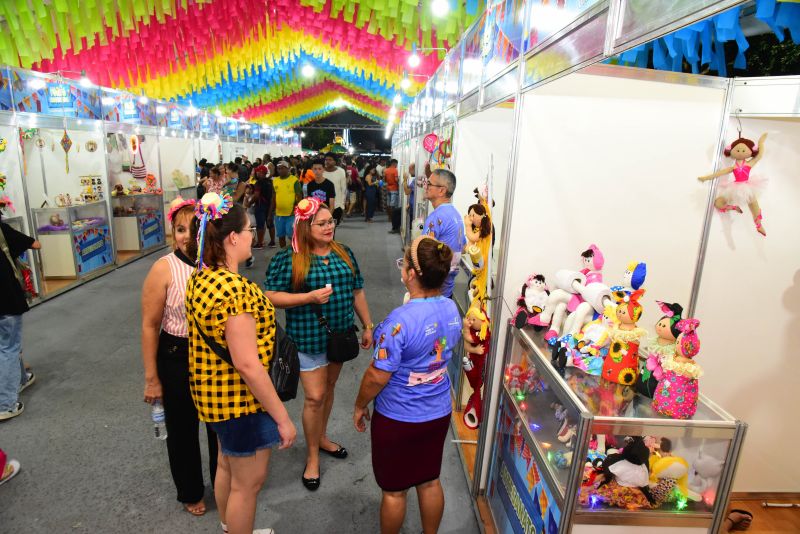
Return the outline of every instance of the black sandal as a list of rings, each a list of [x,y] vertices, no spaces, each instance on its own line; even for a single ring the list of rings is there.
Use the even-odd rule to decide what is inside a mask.
[[[339,459],[343,459],[347,458],[348,454],[346,449],[340,445],[336,444],[338,448],[334,451],[329,451],[320,447],[319,451],[335,458]]]
[[[725,518],[731,522],[731,531],[740,531],[747,530],[752,522],[753,518],[753,514],[747,510],[739,509],[730,509],[727,517]],[[747,516],[747,519],[741,519],[735,522],[729,516],[734,513],[737,513],[743,516]],[[740,526],[746,522],[747,526]]]
[[[305,488],[310,491],[314,491],[318,490],[321,484],[321,471],[320,473],[320,477],[314,478],[306,478],[303,473],[301,476],[301,480]],[[305,473],[305,467],[304,470]]]

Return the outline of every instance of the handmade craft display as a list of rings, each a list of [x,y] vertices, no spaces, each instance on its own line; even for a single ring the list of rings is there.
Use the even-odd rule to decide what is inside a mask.
[[[683,307],[677,303],[667,303],[656,301],[663,314],[655,326],[656,335],[648,340],[647,347],[647,358],[643,366],[640,366],[640,373],[636,383],[637,392],[648,397],[652,398],[659,383],[663,376],[663,361],[672,360],[675,354],[676,340],[680,332],[677,327],[678,322],[682,319]]]
[[[742,213],[741,205],[746,205],[751,213],[756,229],[763,236],[767,235],[762,223],[763,218],[758,198],[767,183],[767,179],[760,176],[751,176],[751,171],[764,155],[764,146],[767,133],[761,134],[757,146],[752,140],[742,137],[739,131],[739,137],[726,147],[724,151],[725,156],[732,158],[735,162],[732,166],[723,168],[714,173],[697,178],[702,182],[727,175],[732,174],[733,180],[720,183],[717,189],[717,197],[714,203],[715,207],[719,212],[724,213],[731,211]]]
[[[646,331],[638,327],[637,323],[641,316],[643,308],[639,300],[644,295],[645,289],[639,289],[628,295],[622,291],[614,292],[614,297],[617,302],[616,313],[619,324],[610,330],[611,345],[604,361],[601,376],[606,380],[624,385],[633,385],[636,381],[638,373],[638,352],[641,338],[646,335]]]
[[[73,143],[71,139],[68,134],[65,128],[60,143],[65,153],[66,173],[69,173],[69,162],[68,155]]]
[[[699,387],[698,380],[703,374],[702,368],[692,359],[699,353],[700,343],[696,331],[700,324],[698,319],[681,319],[676,325],[680,333],[676,340],[676,352],[673,358],[662,360],[663,375],[653,396],[652,406],[655,411],[663,415],[677,419],[688,419],[695,415],[699,394]]]
[[[532,273],[523,284],[517,302],[517,309],[514,315],[513,322],[514,326],[520,329],[527,325],[532,325],[537,329],[543,328],[535,325],[532,320],[543,310],[549,295],[549,289],[546,283],[545,276],[537,273]]]
[[[464,223],[467,242],[464,252],[469,258],[473,266],[472,273],[474,277],[472,285],[471,306],[483,306],[487,297],[488,285],[488,268],[492,242],[492,225],[490,211],[485,196],[479,195],[479,203],[469,206],[467,214],[464,219]]]
[[[485,309],[471,306],[464,317],[462,335],[466,354],[462,362],[466,377],[473,391],[469,398],[464,410],[463,421],[468,428],[475,429],[479,427],[481,421],[482,407],[482,388],[484,380],[484,369],[491,341],[490,328],[490,321]]]

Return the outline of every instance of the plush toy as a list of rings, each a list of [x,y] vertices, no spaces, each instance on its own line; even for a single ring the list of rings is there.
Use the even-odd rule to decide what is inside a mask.
[[[657,456],[651,455],[649,465],[650,474],[649,489],[645,494],[653,506],[659,506],[665,502],[669,502],[678,498],[687,499],[689,494],[688,481],[689,463],[684,459],[677,456]]]
[[[492,245],[492,229],[491,214],[485,196],[478,195],[479,203],[468,206],[468,214],[464,217],[464,222],[467,244],[464,251],[469,258],[473,265],[472,272],[474,276],[474,294],[471,305],[481,306],[485,301],[487,294],[488,272],[487,268]]]
[[[481,389],[483,385],[485,361],[488,354],[491,340],[490,329],[490,322],[485,310],[477,307],[470,307],[464,319],[462,333],[466,354],[463,359],[464,368],[467,379],[473,390],[465,408],[463,417],[465,425],[472,429],[478,428],[481,420],[482,406]]]
[[[579,334],[574,338],[575,342],[566,349],[572,365],[589,374],[600,376],[602,372],[603,362],[608,353],[611,339],[610,334],[611,330],[617,327],[619,323],[616,314],[616,308],[608,305],[601,316],[585,325]]]
[[[678,419],[688,419],[695,415],[699,393],[698,379],[702,376],[702,368],[692,360],[699,353],[700,343],[696,330],[701,323],[696,319],[682,319],[676,325],[680,333],[676,341],[676,355],[671,359],[662,360],[663,376],[654,394],[652,405],[654,410],[663,415]]]
[[[631,438],[620,451],[608,454],[601,464],[602,475],[598,488],[614,480],[622,487],[645,489],[648,485],[649,479],[649,459],[650,453],[641,436]]]
[[[556,273],[556,289],[550,293],[544,309],[538,316],[532,319],[532,324],[543,327],[550,327],[544,337],[551,344],[555,344],[565,320],[568,311],[574,311],[583,300],[580,294],[580,290],[589,283],[602,283],[602,269],[604,262],[603,254],[596,245],[591,245],[588,249],[581,253],[582,269],[578,271],[561,270]]]
[[[723,470],[724,465],[724,461],[705,454],[701,448],[692,464],[692,479],[690,483],[690,488],[689,495],[691,499],[697,501],[701,500],[708,491],[713,491],[715,482]]]
[[[674,359],[675,351],[675,343],[680,332],[677,327],[677,323],[682,319],[683,307],[679,304],[656,301],[664,314],[655,325],[656,336],[650,339],[647,344],[647,358],[645,364],[640,369],[640,373],[636,383],[637,392],[652,399],[659,381],[663,378],[662,361]]]
[[[520,329],[529,324],[534,317],[541,312],[545,305],[549,294],[544,275],[534,273],[528,277],[521,289],[517,302],[518,307],[515,313],[513,321],[514,326]],[[540,329],[541,327],[535,325],[535,328]]]
[[[753,141],[740,136],[724,149],[725,156],[733,158],[734,164],[709,175],[699,177],[699,181],[706,181],[732,173],[734,180],[719,184],[718,189],[718,195],[714,203],[716,209],[722,213],[734,211],[742,214],[741,204],[746,204],[752,215],[757,231],[763,236],[767,236],[762,224],[762,215],[758,200],[758,196],[766,185],[767,179],[756,176],[751,178],[750,174],[752,169],[764,155],[764,145],[767,135],[765,132],[759,139],[757,147]]]
[[[615,313],[620,324],[610,331],[611,343],[608,354],[603,362],[602,377],[609,381],[624,385],[632,385],[636,382],[638,371],[638,351],[641,338],[647,333],[636,325],[641,316],[642,306],[638,300],[644,295],[645,289],[639,289],[628,295],[622,291],[614,292],[614,297],[617,302]]]

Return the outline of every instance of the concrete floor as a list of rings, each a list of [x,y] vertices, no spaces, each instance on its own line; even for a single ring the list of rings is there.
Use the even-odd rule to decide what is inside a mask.
[[[162,253],[153,254],[34,308],[24,319],[24,358],[36,371],[37,383],[21,395],[26,407],[22,416],[0,424],[0,446],[23,465],[17,478],[0,487],[0,532],[49,533],[91,533],[221,532],[210,486],[205,494],[209,512],[198,519],[187,514],[175,499],[175,491],[169,471],[165,443],[153,438],[148,406],[142,402],[143,381],[140,348],[140,289],[147,270]],[[273,454],[268,480],[259,497],[256,527],[274,527],[278,533],[378,533],[380,492],[372,475],[368,434],[358,434],[352,426],[352,408],[361,376],[370,359],[365,352],[352,364],[345,365],[339,383],[328,435],[348,447],[350,455],[346,461],[323,457],[321,490],[313,494],[304,489],[299,480],[304,466],[305,446],[300,423],[301,399],[286,404],[298,428],[298,441],[292,449]],[[389,226],[380,215],[372,225],[357,218],[345,220],[336,237],[353,248],[364,275],[372,317],[376,324],[401,302],[404,289],[393,260],[401,256],[399,236],[386,234]],[[449,436],[441,478],[447,497],[441,533],[479,532],[460,459]],[[404,532],[417,534],[421,531],[416,495],[411,491]],[[275,250],[258,252],[256,265],[243,273],[262,283],[268,258]]]

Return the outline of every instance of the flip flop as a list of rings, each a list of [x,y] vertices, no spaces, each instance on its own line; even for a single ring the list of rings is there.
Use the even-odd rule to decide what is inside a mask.
[[[20,464],[17,460],[11,459],[13,460],[8,460],[7,465],[5,468],[5,472],[0,474],[3,478],[0,478],[0,485],[5,483],[18,474],[21,468]]]
[[[740,531],[747,530],[751,523],[753,518],[753,514],[747,510],[739,509],[731,509],[726,519],[730,520],[732,525],[731,528],[732,531]],[[735,522],[729,516],[734,513],[737,513],[743,516],[747,517]],[[746,527],[742,525],[746,523]]]
[[[197,517],[202,516],[206,513],[205,502],[201,501],[197,503],[183,503],[184,510],[192,515]],[[202,511],[197,509],[202,505]],[[195,508],[194,510],[191,508]]]

